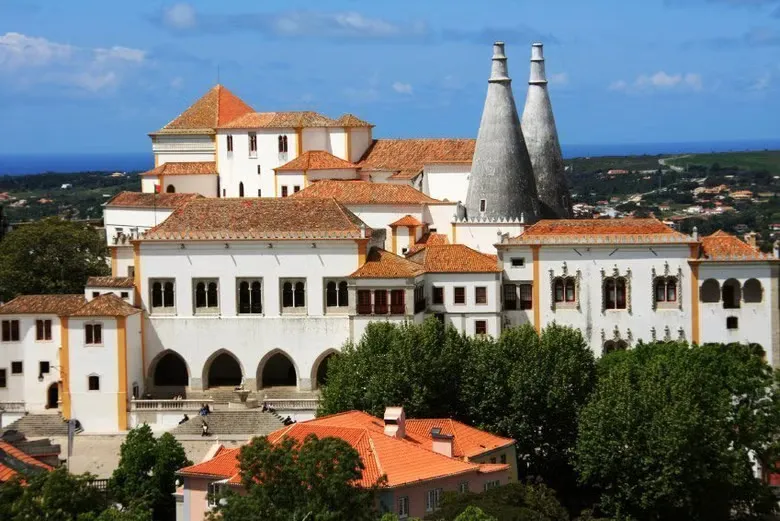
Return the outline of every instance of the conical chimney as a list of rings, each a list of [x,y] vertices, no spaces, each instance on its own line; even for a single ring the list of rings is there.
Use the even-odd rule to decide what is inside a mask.
[[[542,208],[542,216],[546,218],[568,218],[572,217],[571,197],[565,175],[565,168],[548,90],[542,43],[536,43],[532,45],[531,68],[528,93],[522,120],[522,128],[533,167],[537,189]]]
[[[492,69],[473,159],[466,201],[467,218],[508,219],[519,219],[524,215],[527,222],[534,223],[539,217],[539,205],[531,162],[520,127],[520,122],[512,92],[503,42],[496,42],[493,48]]]

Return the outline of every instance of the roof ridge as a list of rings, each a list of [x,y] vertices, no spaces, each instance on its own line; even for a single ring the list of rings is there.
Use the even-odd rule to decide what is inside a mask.
[[[377,466],[378,471],[380,478],[386,475],[380,460],[378,452],[373,441],[373,439],[369,430],[364,428],[363,436],[367,438],[369,446],[371,450],[373,458]]]

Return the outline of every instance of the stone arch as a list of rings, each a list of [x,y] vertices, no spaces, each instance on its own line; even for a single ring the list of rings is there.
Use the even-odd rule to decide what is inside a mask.
[[[169,350],[164,350],[153,359],[149,366],[150,368],[149,373],[152,378],[152,383],[155,388],[164,388],[176,394],[180,394],[189,383],[190,371],[185,359],[177,352]]]
[[[59,382],[55,382],[50,384],[47,390],[46,409],[55,409],[59,407]]]
[[[720,301],[720,295],[721,291],[719,282],[715,279],[706,279],[703,283],[700,289],[700,301],[704,303],[716,303]]]
[[[745,303],[759,303],[762,301],[763,293],[761,282],[754,278],[750,278],[744,284],[742,290],[743,299]]]
[[[628,343],[621,339],[616,340],[609,340],[604,342],[603,349],[603,354],[606,355],[616,351],[623,351],[628,349]]]
[[[721,289],[723,306],[724,309],[735,309],[741,307],[742,294],[740,282],[732,277],[724,282]]]
[[[298,367],[293,358],[287,353],[280,349],[274,349],[263,357],[258,365],[256,377],[258,389],[272,387],[289,386],[287,387],[297,386],[300,373]]]
[[[216,387],[236,387],[240,385],[244,374],[244,369],[239,359],[231,352],[225,349],[219,349],[212,354],[203,365],[202,380],[204,389]]]
[[[311,376],[311,380],[313,388],[319,388],[326,383],[326,374],[328,361],[330,360],[339,353],[339,351],[331,348],[321,353],[312,366]]]
[[[175,188],[173,184],[169,184],[166,189],[166,192],[169,193],[175,193]]]

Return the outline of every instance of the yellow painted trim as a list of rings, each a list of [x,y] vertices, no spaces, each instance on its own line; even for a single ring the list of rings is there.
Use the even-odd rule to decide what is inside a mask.
[[[279,197],[278,188],[278,175],[275,171],[274,176],[274,197]]]
[[[417,239],[416,234],[416,230],[417,226],[407,226],[407,232],[409,236],[408,247],[410,248],[415,244]]]
[[[395,226],[391,227],[391,252],[395,254],[397,254],[397,229]]]
[[[305,188],[310,185],[309,184],[308,175],[306,170],[303,170],[303,188]]]
[[[213,135],[213,141],[215,149],[214,155],[215,165],[215,167],[218,174],[219,172],[219,158],[218,151],[217,134]]]
[[[541,281],[539,255],[540,245],[532,245],[533,277],[533,284],[532,288],[533,294],[533,304],[534,326],[537,333],[541,333],[541,306],[540,297]]]
[[[158,154],[154,154],[154,166],[155,168],[159,166],[159,156]]]
[[[303,152],[303,141],[302,143],[303,137],[303,130],[302,128],[298,128],[297,130],[296,128],[296,141],[297,157],[301,156]]]
[[[127,344],[126,317],[116,317],[117,323],[117,337],[118,379],[117,406],[118,429],[121,431],[127,430],[127,383],[128,379],[127,370]]]
[[[345,132],[346,136],[345,139],[345,156],[346,154],[345,160],[351,162],[352,162],[351,155],[352,144],[351,143],[351,131],[349,128],[345,128]]]
[[[367,253],[368,239],[355,239],[358,247],[358,268],[364,265],[366,261]]]
[[[111,272],[113,278],[118,276],[117,272],[118,252],[117,247],[110,247],[111,257]]]
[[[456,237],[457,237],[456,228],[456,224],[453,223],[452,226],[452,242],[453,244],[457,244]]]
[[[62,412],[64,419],[69,420],[71,417],[71,398],[69,382],[69,330],[68,317],[60,317],[61,331],[60,366],[61,383],[60,394],[62,405]]]
[[[134,281],[134,298],[135,306],[142,310],[141,319],[141,348],[142,366],[145,370],[146,366],[145,337],[144,333],[145,321],[145,316],[143,313],[143,307],[141,297],[141,267],[140,246],[140,242],[133,242],[133,249]]]
[[[691,315],[692,324],[691,322],[691,342],[697,345],[700,341],[700,308],[699,285],[699,266],[698,262],[690,262],[691,270],[691,298],[692,302]],[[698,244],[691,246],[691,254],[692,260],[697,258],[698,252]]]

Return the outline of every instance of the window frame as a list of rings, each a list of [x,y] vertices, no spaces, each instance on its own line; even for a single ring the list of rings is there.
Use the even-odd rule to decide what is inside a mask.
[[[726,327],[727,331],[735,331],[739,329],[739,320],[737,316],[727,316],[726,319]]]
[[[91,346],[103,346],[103,335],[102,322],[84,322],[84,345]]]
[[[474,322],[474,329],[475,335],[480,337],[487,336],[487,328],[488,330],[487,320],[483,319],[476,319]],[[482,332],[478,331],[482,328]]]
[[[406,290],[396,288],[389,290],[389,313],[392,315],[406,315]]]
[[[257,158],[257,132],[248,132],[248,154],[250,158]]]
[[[466,305],[467,295],[466,286],[453,286],[453,305]],[[460,299],[459,298],[459,291],[463,291]]]
[[[656,309],[677,309],[679,305],[679,292],[680,294],[679,280],[677,276],[659,276],[654,278],[653,289],[653,299]],[[670,291],[673,291],[673,298],[670,298]]]
[[[220,315],[220,289],[219,278],[212,278],[204,277],[202,278],[192,278],[193,315]],[[205,306],[198,306],[198,284],[204,284],[204,290]],[[216,284],[215,295],[212,295],[212,284]],[[214,296],[216,297],[216,305],[210,305],[211,301]]]
[[[533,283],[522,283],[517,285],[518,291],[518,299],[519,305],[518,310],[524,311],[533,310],[534,302],[533,287]],[[528,293],[528,297],[526,300],[525,295],[526,291]]]
[[[7,389],[8,385],[8,369],[6,368],[0,368],[0,389]]]
[[[36,342],[52,342],[52,319],[36,319],[35,326]]]
[[[150,278],[148,283],[149,285],[149,308],[150,314],[167,315],[176,314],[176,278]],[[155,306],[154,303],[155,302],[154,287],[156,283],[160,283],[160,300],[161,306]],[[166,306],[166,297],[167,289],[166,284],[172,284],[171,290],[171,306]]]
[[[409,496],[408,495],[404,496],[400,496],[397,503],[398,519],[405,519],[409,517],[409,510],[410,505],[409,500]]]
[[[430,489],[426,491],[426,512],[432,512],[438,510],[441,505],[442,488],[436,488],[434,489]]]
[[[308,314],[308,299],[307,295],[308,289],[307,279],[303,277],[292,277],[288,278],[279,278],[279,294],[280,314],[291,314],[304,315]],[[292,305],[288,306],[284,306],[284,287],[286,283],[291,283],[291,298]],[[303,300],[299,306],[298,293],[298,284],[303,283]]]
[[[287,185],[283,185],[281,186],[280,197],[284,198],[289,196],[289,190]]]
[[[627,311],[629,298],[629,284],[628,279],[624,276],[611,276],[604,278],[602,285],[603,298],[605,311]],[[621,294],[619,285],[622,286],[622,306],[620,300]],[[610,290],[612,293],[610,296]]]
[[[486,212],[487,205],[486,203],[486,199],[480,199],[479,202],[479,212],[481,213]]]
[[[513,257],[511,258],[510,259],[510,266],[513,268],[524,268],[525,266],[525,257]]]
[[[467,481],[460,481],[458,485],[458,491],[460,494],[464,494],[469,492],[469,482]]]
[[[238,315],[263,316],[265,312],[264,300],[265,294],[265,289],[263,286],[263,277],[240,277],[236,279],[236,314]],[[242,311],[241,292],[241,286],[244,282],[248,284],[248,301],[249,311]],[[257,309],[255,305],[255,300],[253,295],[254,289],[253,287],[255,283],[259,283],[260,287],[259,304],[259,311],[253,311],[253,309]]]
[[[331,278],[325,278],[323,281],[323,286],[324,308],[327,313],[348,312],[349,308],[349,288],[347,279]],[[334,304],[330,304],[330,300],[331,296],[335,299]],[[333,284],[332,296],[331,294],[330,285]]]
[[[507,283],[503,285],[503,306],[505,311],[514,311],[518,310],[518,285],[514,283]]]
[[[445,305],[446,299],[445,290],[445,286],[440,286],[432,285],[432,305]]]
[[[487,286],[475,286],[475,305],[488,305],[488,295]]]
[[[20,342],[21,337],[20,332],[20,323],[19,319],[4,319],[1,326],[2,332],[0,335],[0,341],[5,343]]]
[[[356,293],[356,313],[359,315],[373,315],[373,294],[372,290],[368,289],[358,289]]]
[[[228,134],[226,137],[226,151],[231,154],[234,150],[233,134]]]
[[[39,369],[38,373],[39,375],[50,374],[51,370],[51,363],[48,361],[39,361]],[[44,368],[44,363],[45,365],[45,371]]]
[[[23,361],[19,360],[15,360],[10,362],[10,373],[12,376],[17,375],[24,375],[24,365]]]

